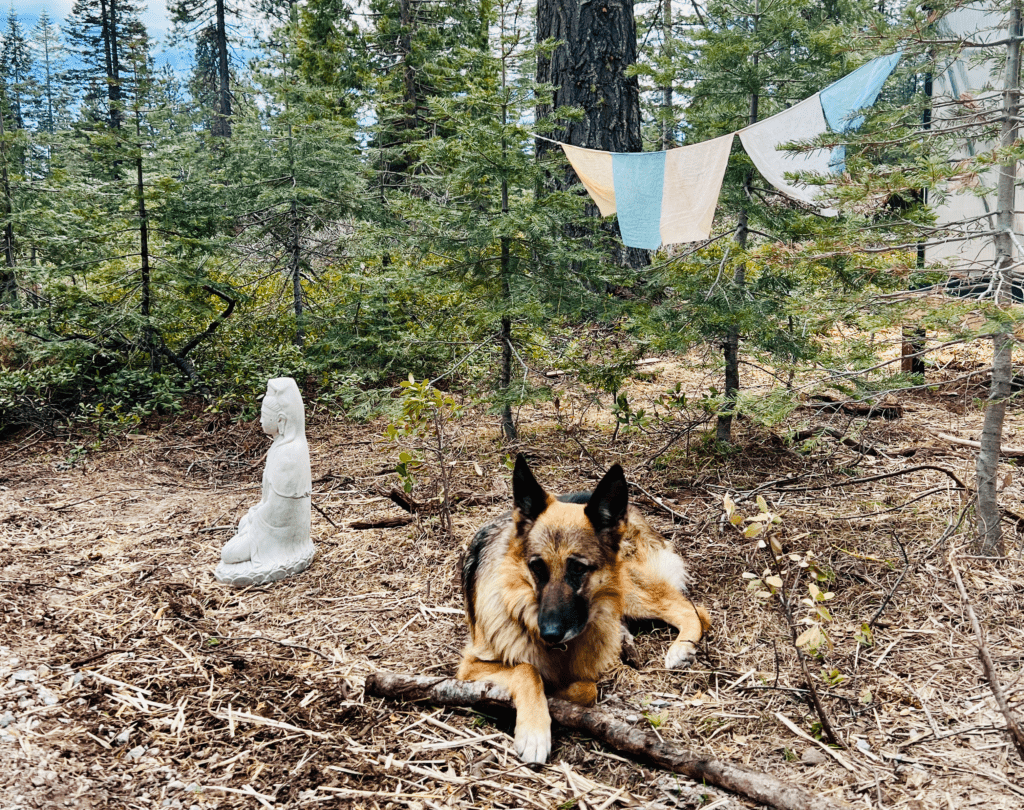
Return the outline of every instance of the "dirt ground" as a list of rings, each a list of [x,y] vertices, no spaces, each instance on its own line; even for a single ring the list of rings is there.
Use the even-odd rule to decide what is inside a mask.
[[[453,537],[445,536],[435,513],[395,528],[354,530],[351,523],[406,516],[388,497],[399,449],[382,437],[384,422],[358,424],[317,412],[307,418],[314,484],[313,533],[318,555],[309,571],[280,583],[237,591],[214,582],[212,571],[239,518],[257,498],[267,440],[256,425],[208,415],[160,421],[93,443],[22,432],[0,446],[0,803],[2,808],[455,807],[614,810],[621,807],[740,808],[750,802],[631,761],[586,737],[556,729],[551,762],[536,771],[518,763],[511,747],[510,718],[365,698],[362,683],[373,670],[452,675],[465,639],[456,561],[476,527],[509,508],[509,454],[527,452],[538,479],[554,491],[587,489],[612,462],[622,462],[642,510],[689,561],[695,600],[709,608],[714,624],[691,671],[667,671],[660,663],[672,636],[666,627],[635,627],[642,665],[618,665],[601,684],[601,706],[670,741],[792,782],[843,807],[942,810],[1024,807],[1024,765],[1012,747],[979,661],[974,635],[952,578],[950,556],[961,571],[1011,707],[1020,707],[1024,641],[1022,480],[1015,464],[1003,464],[1008,559],[1000,561],[971,557],[969,496],[957,484],[973,482],[973,450],[938,436],[977,437],[983,377],[963,377],[984,362],[965,351],[939,357],[925,388],[904,395],[883,417],[829,411],[812,399],[772,430],[739,420],[735,453],[715,452],[701,427],[655,424],[614,436],[609,410],[577,400],[565,382],[558,401],[519,412],[519,445],[501,442],[494,417],[471,409],[452,427]],[[795,560],[811,553],[831,597],[823,642],[808,669],[845,750],[816,743],[819,727],[777,597],[758,597],[742,574],[764,576],[769,556],[723,518],[723,495],[731,496],[744,516],[756,514],[756,488],[783,521],[777,528],[793,593],[808,598],[808,576]],[[630,401],[637,408],[677,383],[695,398],[715,380],[679,362],[648,363]],[[1005,444],[1024,447],[1024,416],[1009,414]],[[427,467],[412,495],[424,503],[436,489],[437,472]],[[782,384],[746,368],[747,384]],[[813,426],[834,430],[806,440],[792,438]]]

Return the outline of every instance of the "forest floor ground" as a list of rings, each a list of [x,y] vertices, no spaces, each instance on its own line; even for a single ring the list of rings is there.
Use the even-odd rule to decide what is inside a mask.
[[[307,417],[314,485],[313,533],[318,555],[309,571],[274,585],[237,590],[218,584],[211,574],[239,518],[257,499],[267,441],[256,424],[203,413],[166,419],[101,439],[57,439],[26,431],[0,445],[0,808],[470,807],[614,810],[624,807],[740,808],[750,802],[628,760],[585,736],[555,728],[551,762],[538,770],[519,764],[511,747],[510,718],[364,697],[363,679],[374,670],[453,676],[466,635],[457,572],[458,555],[477,527],[510,508],[508,456],[525,451],[539,480],[553,491],[588,489],[612,462],[624,464],[638,506],[689,562],[694,600],[708,608],[714,623],[690,671],[666,671],[661,662],[672,635],[664,626],[636,628],[641,667],[617,665],[600,684],[602,707],[683,746],[784,779],[843,806],[878,809],[947,810],[1024,807],[1024,774],[979,663],[975,638],[950,572],[950,555],[962,571],[1010,704],[1024,699],[1024,529],[1021,473],[1011,462],[1001,466],[1008,558],[1000,561],[972,557],[969,497],[956,482],[973,483],[973,450],[938,436],[978,437],[985,376],[964,376],[986,365],[984,346],[953,348],[933,359],[925,387],[902,395],[868,417],[824,409],[812,399],[771,430],[742,419],[735,425],[736,450],[722,454],[707,438],[707,424],[681,434],[681,422],[614,434],[611,414],[557,379],[559,401],[519,411],[519,443],[501,442],[494,416],[472,409],[451,425],[454,537],[443,536],[436,513],[395,528],[356,530],[351,523],[406,516],[387,496],[399,449],[381,437],[385,422],[356,423],[317,412]],[[832,591],[826,643],[809,663],[826,711],[848,750],[827,752],[782,722],[813,736],[817,729],[787,625],[774,599],[757,597],[742,574],[764,575],[768,557],[722,517],[725,494],[752,516],[755,487],[783,519],[776,532],[787,556],[812,554]],[[695,400],[716,380],[695,358],[650,363],[630,390],[632,408],[643,407],[677,382]],[[1007,446],[1024,446],[1024,414],[1012,408],[1004,436]],[[428,465],[412,495],[422,502],[436,489],[436,476]],[[807,597],[807,580],[790,564],[793,593]],[[746,385],[780,384],[745,366]],[[793,439],[814,426],[834,429],[808,440]]]

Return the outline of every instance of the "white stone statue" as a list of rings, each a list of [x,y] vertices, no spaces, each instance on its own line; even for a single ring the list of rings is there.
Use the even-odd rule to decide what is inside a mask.
[[[261,428],[273,439],[262,478],[262,498],[240,521],[236,534],[224,547],[215,575],[219,582],[236,586],[257,585],[275,581],[302,571],[310,565],[315,552],[311,537],[311,476],[308,446],[305,435],[303,402],[296,382],[290,377],[269,380],[261,411]]]

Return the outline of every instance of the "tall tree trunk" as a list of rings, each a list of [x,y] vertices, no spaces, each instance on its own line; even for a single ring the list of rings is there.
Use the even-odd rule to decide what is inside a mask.
[[[121,99],[121,90],[119,74],[120,68],[118,46],[117,17],[117,0],[101,0],[102,29],[104,42],[104,52],[107,75],[108,117],[108,123],[113,130],[120,130],[122,122]]]
[[[413,26],[414,24],[411,4],[412,0],[400,0],[400,23],[401,27],[400,42],[400,51],[402,59],[403,83],[403,104],[405,119],[403,128],[407,131],[415,130],[418,101],[416,90],[415,71],[411,62]]]
[[[723,410],[718,414],[716,421],[716,441],[727,444],[731,441],[731,430],[740,385],[739,364],[740,331],[737,324],[731,324],[727,331],[723,347],[723,353],[725,365],[725,377]],[[739,213],[735,240],[742,251],[746,249],[748,237],[748,210],[744,208]],[[744,261],[737,266],[733,279],[735,294],[739,294],[744,286],[746,265]],[[750,96],[748,126],[758,122],[759,94],[755,93]],[[749,200],[752,175],[749,171],[744,178],[744,196]],[[756,33],[759,17],[759,2],[755,2],[755,10],[753,18],[753,28]],[[753,65],[755,72],[759,64],[759,57],[756,52],[753,56]]]
[[[0,104],[0,179],[2,179],[4,224],[3,229],[3,244],[4,266],[0,273],[0,305],[6,305],[13,308],[17,306],[18,299],[17,288],[17,281],[15,270],[13,220],[13,205],[8,174],[7,161],[8,154],[7,150],[6,135],[2,112],[2,104]]]
[[[505,398],[501,411],[501,425],[503,436],[509,441],[517,440],[517,432],[513,418],[511,404],[508,399],[511,386],[512,359],[512,320],[509,311],[512,303],[510,269],[510,241],[508,236],[500,236],[500,264],[502,299],[505,310],[501,320],[502,359],[500,377],[500,387]],[[508,119],[506,55],[501,52],[501,88],[504,95],[501,110],[501,121],[503,130],[501,145],[503,166],[508,158],[507,141],[504,132]],[[503,217],[507,217],[509,210],[509,194],[507,178],[503,172],[500,188],[501,198],[501,210]],[[499,47],[504,49],[504,13],[500,17],[501,35]]]
[[[225,8],[224,0],[216,0],[216,39],[218,66],[218,110],[215,118],[213,135],[225,138],[230,138],[232,133],[229,58],[226,29]]]
[[[47,36],[44,41],[45,90],[46,102],[46,118],[43,127],[45,131],[52,135],[54,131],[53,106],[53,91],[50,58],[50,40]],[[47,172],[49,172],[49,165],[47,165]]]
[[[662,89],[663,98],[662,143],[662,149],[666,150],[674,145],[674,117],[673,88],[671,78]],[[663,41],[663,51],[667,57],[671,57],[671,46],[673,35],[672,4],[671,0],[663,0],[663,17],[662,21]]]
[[[161,355],[158,341],[152,321],[152,306],[151,273],[149,248],[148,215],[145,203],[145,194],[141,137],[141,128],[137,120],[136,131],[139,140],[136,167],[137,214],[139,219],[140,251],[141,302],[140,309],[143,320],[143,338],[150,360],[150,368],[153,372],[159,369]]]
[[[993,336],[993,359],[991,380],[976,465],[978,496],[978,552],[987,556],[1004,556],[1005,550],[1001,528],[997,492],[997,474],[1006,404],[1011,389],[1013,336],[1007,331],[1002,331]],[[1011,305],[1014,258],[1012,231],[1014,216],[1017,158],[1013,156],[999,168],[995,245],[996,302],[1001,305]],[[1000,146],[1004,149],[1012,148],[1017,138],[1020,91],[1022,16],[1020,0],[1012,6],[1010,21],[1010,35],[1007,52]]]
[[[291,203],[290,216],[291,235],[290,254],[290,272],[292,284],[293,302],[296,324],[293,344],[300,348],[304,347],[305,335],[305,321],[303,295],[301,280],[301,249],[299,219],[297,208],[297,202],[293,199]]]
[[[582,3],[577,0],[537,0],[537,40],[556,39],[561,43],[550,56],[538,55],[537,80],[554,85],[553,104],[537,106],[537,120],[548,119],[559,107],[580,107],[585,112],[581,119],[569,122],[553,136],[559,140],[577,146],[615,152],[642,152],[638,79],[626,75],[627,69],[636,62],[637,50],[633,0],[612,0]],[[625,248],[619,258],[624,267],[641,267],[649,264],[649,252],[643,249]],[[565,189],[580,182],[570,166],[562,178],[553,178],[554,187]],[[554,146],[540,140],[537,145],[538,158]],[[590,216],[600,217],[596,204],[588,203],[587,211]],[[586,233],[570,233],[581,238]]]

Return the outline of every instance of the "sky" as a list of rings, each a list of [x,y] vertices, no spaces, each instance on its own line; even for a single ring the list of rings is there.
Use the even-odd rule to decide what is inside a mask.
[[[157,65],[161,66],[169,63],[175,69],[188,69],[190,62],[189,57],[179,49],[169,51],[166,47],[166,35],[171,27],[165,0],[142,0],[141,5],[146,6],[141,18],[149,34],[156,44],[155,53]],[[76,0],[12,0],[7,0],[2,5],[3,10],[2,17],[6,18],[6,11],[13,6],[26,34],[34,27],[41,11],[45,9],[56,24],[62,26]]]

